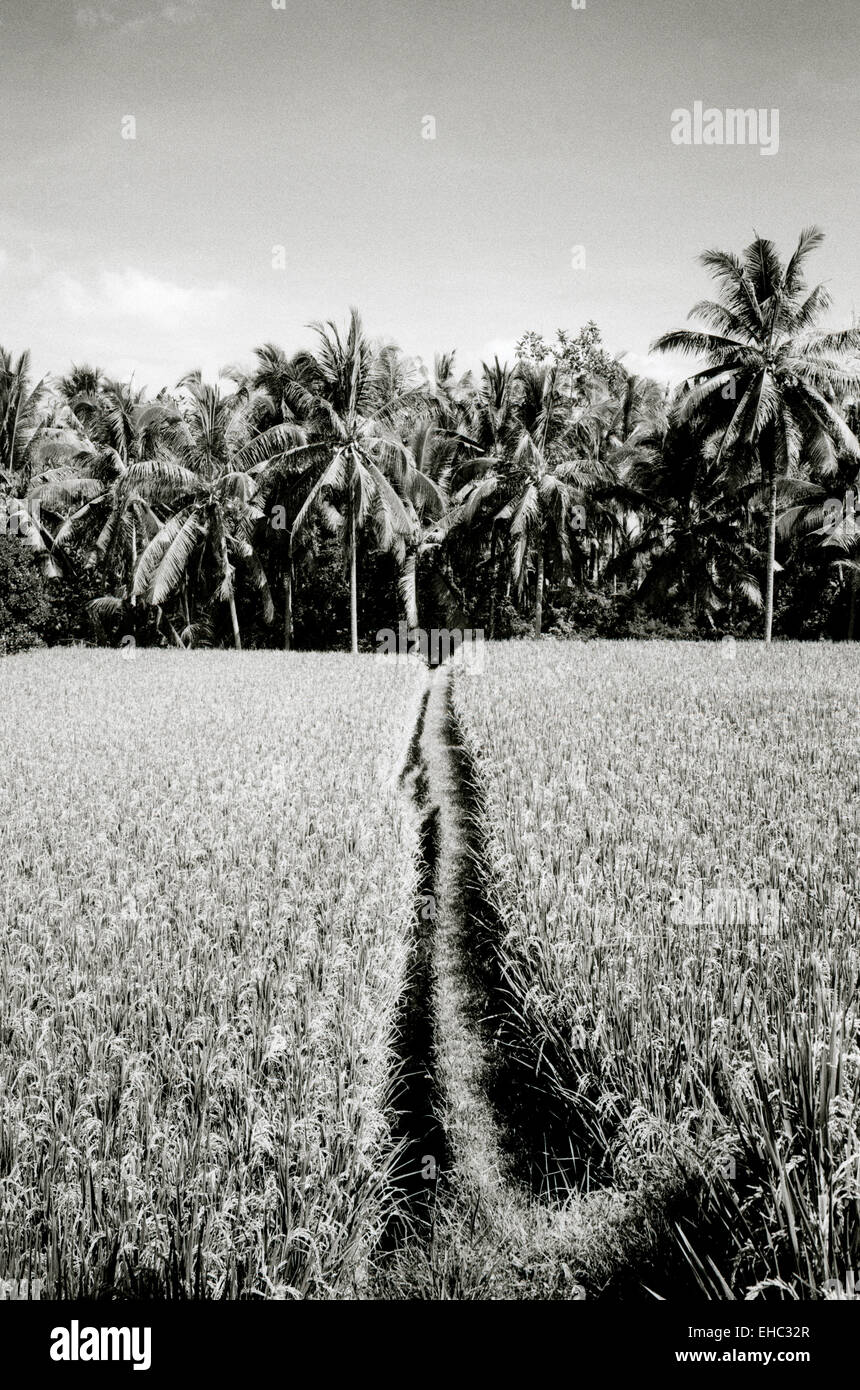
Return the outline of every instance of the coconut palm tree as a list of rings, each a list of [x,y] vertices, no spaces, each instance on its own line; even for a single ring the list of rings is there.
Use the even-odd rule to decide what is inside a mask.
[[[235,366],[224,374],[237,383],[237,394],[250,434],[257,436],[245,455],[249,474],[256,480],[259,505],[265,517],[256,530],[255,543],[280,579],[284,603],[284,650],[291,649],[293,630],[293,596],[296,563],[312,557],[316,551],[315,538],[309,527],[293,544],[292,527],[305,496],[318,475],[318,466],[326,451],[309,438],[311,422],[303,411],[311,399],[315,364],[313,356],[304,349],[290,356],[275,343],[266,343],[254,349],[255,364],[249,371]]]
[[[722,609],[733,611],[739,598],[756,608],[762,608],[761,588],[755,573],[756,550],[751,538],[746,512],[758,483],[732,480],[719,453],[720,436],[676,406],[662,426],[631,436],[614,494],[635,523],[614,569],[638,577],[638,597],[645,602],[680,602],[688,605],[694,618],[702,615],[713,628],[715,614]]]
[[[435,557],[437,547],[431,540],[440,519],[444,516],[448,501],[447,489],[455,448],[449,437],[430,419],[424,418],[412,431],[406,452],[392,454],[390,472],[398,494],[402,500],[411,523],[411,530],[399,552],[400,565],[399,588],[409,634],[419,627],[417,577],[419,558],[422,554]]]
[[[319,340],[308,379],[297,379],[288,389],[289,404],[310,423],[309,438],[324,443],[327,452],[292,526],[291,537],[294,544],[316,518],[341,539],[350,585],[350,628],[352,653],[358,653],[357,562],[358,537],[365,526],[371,527],[380,548],[403,555],[408,541],[414,537],[414,523],[387,474],[415,466],[393,425],[399,414],[415,405],[418,393],[410,383],[392,384],[388,351],[374,347],[366,336],[358,312],[352,308],[344,335],[333,322],[311,325]]]
[[[458,376],[455,369],[456,353],[452,351],[435,355],[433,375],[427,387],[427,398],[437,425],[442,429],[455,431],[465,425],[474,393],[474,382],[470,371]]]
[[[302,350],[290,356],[279,345],[269,342],[254,348],[255,364],[248,370],[238,366],[225,369],[224,376],[236,384],[237,403],[242,403],[251,432],[260,434],[280,425],[302,425],[306,423],[287,398],[297,382],[307,381],[313,367],[313,357],[308,351]]]
[[[46,524],[32,486],[43,470],[58,458],[63,458],[76,443],[73,433],[66,425],[54,421],[46,410],[47,384],[45,378],[33,385],[30,378],[30,354],[24,351],[16,360],[0,346],[0,500],[4,522],[26,545],[37,553],[43,573],[50,578],[58,577],[61,572],[52,555],[53,538]]]
[[[508,535],[510,574],[521,596],[530,571],[534,573],[535,591],[532,619],[534,635],[539,636],[542,630],[544,581],[548,547],[553,546],[564,564],[570,564],[569,534],[572,509],[581,502],[589,470],[572,445],[570,405],[562,386],[562,374],[558,366],[520,362],[514,369],[502,368],[498,362],[485,370],[476,408],[474,437],[462,442],[473,447],[489,444],[489,451],[470,460],[471,477],[456,495],[447,530],[470,525],[491,513],[490,568],[494,577],[499,528]]]
[[[563,564],[570,566],[568,528],[573,507],[581,504],[588,470],[571,446],[569,411],[561,390],[561,374],[557,366],[519,364],[518,377],[521,388],[516,411],[519,433],[513,457],[514,464],[523,477],[519,495],[499,513],[503,519],[510,518],[510,534],[514,543],[512,558],[514,580],[521,594],[529,562],[533,562],[535,577],[533,632],[536,637],[541,636],[546,555],[548,545],[553,542],[560,552]]]
[[[111,579],[114,591],[111,612],[121,612],[127,599],[133,611],[139,602],[132,585],[139,555],[159,529],[160,519],[139,490],[130,484],[130,468],[155,457],[157,405],[149,404],[138,409],[134,439],[125,439],[122,456],[111,444],[98,443],[87,436],[67,452],[64,462],[44,472],[31,489],[31,494],[39,503],[42,516],[53,521],[52,553],[68,563],[70,547],[85,546],[87,566],[90,570],[100,565]]]
[[[689,317],[701,319],[711,329],[681,329],[661,335],[652,346],[655,351],[678,351],[705,358],[708,366],[697,372],[681,407],[689,414],[705,413],[721,432],[717,459],[740,473],[753,471],[760,477],[767,511],[765,643],[772,640],[778,479],[794,475],[802,464],[832,470],[838,449],[860,460],[860,445],[835,404],[837,396],[860,386],[860,327],[829,332],[816,327],[831,303],[829,294],[821,284],[809,291],[804,278],[805,260],[824,238],[819,228],[805,228],[788,262],[783,265],[771,240],[756,236],[740,257],[720,251],[705,251],[700,260],[720,285],[720,299],[696,304]]]
[[[130,588],[139,553],[158,528],[158,519],[138,492],[129,486],[129,468],[154,459],[165,429],[175,413],[162,401],[146,401],[144,392],[124,383],[105,379],[95,368],[79,367],[61,382],[61,391],[81,436],[67,449],[60,465],[45,472],[33,491],[44,508],[62,518],[53,540],[55,549],[61,550],[69,543],[89,542],[88,565],[104,564],[119,584]],[[74,387],[88,383],[98,389],[72,393]]]
[[[36,460],[38,444],[44,438],[46,427],[39,410],[47,389],[45,378],[33,385],[30,379],[31,361],[29,352],[23,351],[15,361],[10,352],[0,346],[0,474],[5,487],[26,491]]]
[[[255,530],[254,542],[266,561],[267,572],[271,566],[280,577],[284,602],[283,649],[291,650],[293,631],[293,599],[296,565],[305,563],[317,553],[316,536],[309,525],[294,539],[293,526],[310,489],[319,475],[321,465],[326,456],[324,444],[310,442],[304,427],[284,423],[267,431],[249,446],[244,453],[248,473],[256,482],[255,502],[262,516]]]
[[[256,501],[256,483],[250,468],[264,466],[267,447],[271,456],[285,448],[280,430],[268,431],[268,439],[251,440],[239,399],[222,396],[218,387],[205,384],[197,371],[181,381],[182,403],[166,426],[164,439],[152,459],[135,462],[128,469],[128,486],[138,489],[154,508],[166,507],[169,515],[146,546],[136,568],[133,592],[159,608],[187,588],[192,578],[215,577],[214,600],[227,603],[236,650],[242,647],[235,593],[235,572],[238,564],[262,600],[265,621],[270,622],[274,612],[266,576],[251,542],[251,534],[263,515]],[[190,614],[186,613],[186,628],[191,627]]]
[[[855,460],[843,453],[836,473],[825,478],[813,474],[809,479],[799,480],[783,488],[785,505],[779,517],[778,534],[802,546],[802,551],[816,559],[826,561],[837,573],[840,582],[848,584],[848,615],[846,638],[851,641],[855,638],[860,580],[860,479]],[[840,403],[848,425],[856,435],[860,422],[855,400],[850,397]],[[802,544],[807,537],[812,547]]]
[[[609,393],[601,383],[579,387],[583,402],[574,408],[571,438],[577,450],[589,463],[588,475],[583,486],[584,515],[580,523],[581,537],[589,539],[591,582],[598,584],[601,552],[609,550],[609,567],[611,571],[620,539],[629,533],[631,518],[623,478],[625,470],[641,455],[652,457],[655,439],[663,439],[667,420],[665,396],[656,382],[626,372],[619,366],[621,385],[617,394]],[[617,591],[617,576],[612,572],[613,592]]]
[[[515,494],[512,458],[518,433],[515,411],[517,386],[517,369],[494,359],[492,364],[483,363],[480,382],[468,401],[468,408],[457,429],[445,430],[455,449],[446,481],[451,505],[430,539],[437,544],[444,542],[446,552],[458,548],[468,590],[489,590],[489,636],[495,635],[497,601],[507,542],[507,531],[499,512]]]
[[[67,375],[60,378],[56,387],[58,395],[69,409],[74,410],[76,403],[80,397],[97,398],[107,384],[107,378],[101,368],[87,364],[73,365]]]

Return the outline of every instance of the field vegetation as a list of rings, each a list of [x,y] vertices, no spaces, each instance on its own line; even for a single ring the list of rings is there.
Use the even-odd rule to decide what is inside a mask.
[[[395,1157],[388,1106],[397,1005],[404,983],[416,889],[416,839],[397,789],[397,774],[416,712],[421,673],[363,661],[359,679],[347,656],[283,656],[130,652],[31,653],[0,664],[0,1278],[41,1281],[42,1296],[242,1297],[345,1296],[363,1288],[369,1254],[384,1224]]]
[[[858,736],[854,705],[858,669],[853,651],[830,646],[597,643],[545,644],[512,643],[490,648],[483,679],[454,678],[457,727],[470,756],[484,861],[483,884],[498,924],[495,947],[516,1050],[536,1108],[550,1100],[563,1122],[564,1145],[548,1156],[548,1173],[562,1193],[596,1184],[657,1193],[671,1216],[681,1266],[710,1297],[821,1297],[849,1286],[860,1255],[860,934],[858,930]],[[655,1272],[656,1293],[666,1288],[666,1266]]]

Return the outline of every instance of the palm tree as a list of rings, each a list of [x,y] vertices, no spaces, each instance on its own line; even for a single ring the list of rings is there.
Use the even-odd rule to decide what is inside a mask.
[[[284,598],[283,650],[291,649],[293,630],[293,595],[295,563],[315,553],[314,538],[309,529],[302,538],[293,543],[292,528],[306,494],[318,475],[318,465],[325,452],[309,438],[311,421],[303,411],[312,397],[315,361],[305,349],[290,356],[276,344],[266,343],[253,350],[257,362],[249,372],[239,368],[228,369],[226,375],[237,383],[237,398],[241,403],[248,428],[257,438],[247,451],[246,460],[249,474],[256,479],[259,504],[265,516],[257,529],[256,542],[279,574]]]
[[[406,454],[393,454],[391,471],[395,486],[409,517],[411,529],[400,553],[400,593],[410,634],[419,626],[417,575],[419,555],[433,553],[436,548],[430,540],[447,507],[447,486],[454,449],[451,441],[431,420],[426,418],[413,429]]]
[[[30,354],[24,351],[16,361],[9,352],[0,347],[0,503],[3,512],[24,544],[37,553],[44,574],[52,579],[61,573],[51,554],[53,539],[42,518],[41,509],[34,494],[33,480],[57,458],[63,458],[73,446],[74,436],[65,425],[55,423],[43,410],[47,390],[45,378],[32,386],[30,378]]]
[[[820,229],[805,228],[786,266],[782,264],[772,242],[757,236],[740,257],[719,251],[706,251],[700,259],[720,285],[721,299],[696,304],[689,317],[697,317],[715,331],[678,330],[664,334],[652,345],[655,351],[679,351],[706,358],[708,366],[696,373],[682,406],[687,414],[706,413],[721,433],[717,463],[724,457],[734,470],[755,470],[761,479],[767,510],[768,532],[766,566],[765,643],[772,640],[778,479],[791,476],[802,462],[831,470],[839,447],[860,459],[860,445],[834,403],[837,396],[860,385],[856,355],[860,346],[860,328],[829,332],[814,328],[831,304],[828,292],[820,284],[808,292],[803,273],[806,258],[824,239]]]
[[[470,372],[457,376],[455,367],[456,353],[452,351],[435,355],[433,376],[427,388],[427,396],[436,424],[443,429],[455,431],[461,427],[468,418],[468,414],[474,391],[474,382]]]
[[[638,597],[644,601],[688,601],[694,618],[702,614],[712,627],[715,612],[726,607],[732,612],[739,597],[756,608],[762,607],[761,589],[754,573],[756,552],[748,534],[747,507],[756,483],[733,484],[718,456],[720,437],[677,405],[666,422],[632,437],[621,467],[615,493],[636,524],[614,569],[639,575]]]
[[[521,363],[517,374],[521,389],[516,411],[519,433],[513,457],[514,464],[522,476],[520,494],[499,513],[503,519],[510,518],[510,533],[514,543],[512,559],[514,579],[521,593],[529,561],[533,561],[535,572],[533,631],[536,637],[541,636],[546,555],[548,544],[554,543],[565,565],[571,564],[568,531],[572,508],[580,502],[587,471],[570,446],[569,411],[561,390],[561,377],[558,365],[534,366]]]
[[[542,631],[544,583],[548,546],[554,546],[565,565],[570,563],[569,534],[572,508],[580,501],[588,473],[572,446],[570,409],[558,364],[544,365],[521,362],[514,368],[502,367],[497,360],[492,367],[485,367],[473,418],[473,437],[461,437],[464,446],[488,450],[468,462],[470,478],[455,495],[455,506],[445,524],[448,533],[490,518],[491,632],[494,628],[497,554],[499,531],[508,535],[511,543],[509,558],[511,576],[521,596],[530,569],[536,578],[532,623],[535,636]]]
[[[467,402],[468,409],[458,428],[445,431],[455,447],[447,481],[451,504],[432,538],[450,551],[454,543],[460,540],[468,588],[489,587],[489,636],[495,636],[497,599],[507,534],[499,512],[515,494],[512,461],[518,430],[515,416],[517,369],[495,359],[491,365],[483,362],[480,383]],[[487,576],[482,586],[482,574]]]
[[[256,481],[256,502],[262,516],[255,534],[255,543],[280,575],[284,599],[283,649],[289,651],[292,645],[295,566],[316,554],[316,537],[308,526],[294,539],[293,526],[310,488],[319,475],[320,464],[325,455],[324,446],[309,441],[307,432],[302,426],[285,424],[267,430],[244,451],[248,474]]]
[[[609,550],[609,568],[612,572],[613,592],[617,592],[617,578],[614,567],[619,540],[628,534],[632,520],[623,475],[632,463],[641,457],[652,457],[654,439],[662,439],[666,426],[666,408],[664,394],[655,382],[627,372],[618,364],[622,384],[617,394],[609,393],[601,382],[579,387],[583,402],[574,408],[571,436],[577,449],[589,463],[588,475],[583,484],[584,518],[581,534],[590,537],[591,582],[597,584],[599,577],[601,551]]]
[[[358,653],[357,564],[358,533],[370,523],[380,549],[403,553],[414,532],[413,522],[386,474],[415,465],[392,424],[400,412],[416,403],[417,391],[409,384],[393,384],[387,350],[374,348],[366,336],[358,312],[352,308],[345,335],[331,322],[311,325],[320,340],[308,380],[297,379],[288,390],[289,404],[311,423],[310,438],[325,443],[327,458],[316,475],[292,526],[291,539],[297,541],[315,517],[341,538],[350,582],[350,628],[352,653]]]
[[[154,507],[166,506],[170,513],[141,554],[135,575],[133,592],[159,607],[187,588],[194,565],[197,577],[209,570],[218,580],[214,598],[228,604],[235,649],[242,646],[235,595],[235,570],[238,563],[262,599],[265,621],[272,621],[273,608],[266,575],[249,539],[262,514],[255,501],[256,483],[249,469],[264,463],[267,447],[270,455],[283,451],[284,441],[279,429],[251,441],[238,399],[222,396],[218,387],[204,384],[196,371],[179,383],[186,398],[167,426],[165,443],[159,446],[153,459],[136,462],[128,470],[128,485],[139,489]],[[193,626],[186,612],[186,629]]]
[[[856,524],[860,505],[860,476],[853,461],[843,455],[838,473],[825,482],[817,477],[799,481],[784,489],[786,505],[779,518],[778,531],[781,537],[790,538],[800,544],[806,536],[813,542],[812,561],[823,559],[836,571],[841,582],[848,576],[848,601],[847,640],[853,640],[855,636],[860,578],[860,527]],[[849,400],[842,403],[848,422],[856,432],[858,424],[854,402]]]
[[[260,434],[279,425],[306,423],[298,415],[289,397],[297,381],[308,381],[314,365],[312,355],[304,349],[290,356],[279,345],[269,342],[254,349],[255,365],[249,370],[237,366],[226,369],[224,375],[237,384],[237,403],[242,402],[251,431]]]
[[[57,392],[67,407],[74,411],[76,403],[80,397],[97,398],[107,384],[107,379],[101,368],[85,364],[77,365],[73,364],[68,374],[57,381]]]
[[[160,522],[141,494],[129,484],[129,468],[153,460],[173,411],[162,401],[145,401],[144,392],[122,382],[106,380],[97,368],[77,367],[59,384],[69,412],[83,436],[68,447],[60,465],[47,471],[32,490],[42,506],[59,517],[52,547],[61,554],[69,543],[89,540],[88,567],[104,563],[121,590],[129,590],[132,609],[138,601],[131,587],[139,554],[158,529]],[[73,388],[89,384],[95,391],[78,391]]]
[[[26,490],[35,464],[37,447],[45,432],[45,425],[38,409],[45,395],[46,385],[44,378],[33,386],[30,381],[31,361],[29,352],[22,352],[16,361],[8,351],[0,347],[0,474],[5,487]]]

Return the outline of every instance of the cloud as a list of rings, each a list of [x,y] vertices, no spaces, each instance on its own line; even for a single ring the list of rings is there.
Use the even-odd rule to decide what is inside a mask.
[[[67,315],[77,320],[97,322],[117,318],[147,323],[162,328],[179,323],[208,323],[220,307],[225,305],[232,297],[232,290],[224,283],[204,288],[185,287],[152,276],[132,267],[121,271],[103,271],[91,286],[64,272],[58,272],[48,278],[47,291],[54,295]]]
[[[663,384],[677,385],[691,374],[694,368],[694,362],[680,354],[644,354],[632,352],[624,352],[622,358],[622,364],[629,373],[642,377],[649,377]]]
[[[209,377],[235,355],[219,346],[243,335],[235,327],[246,305],[243,297],[227,282],[193,282],[162,279],[137,266],[75,272],[46,265],[39,257],[29,257],[9,255],[2,268],[4,343],[31,346],[40,373],[57,371],[68,361],[94,360],[109,371],[135,372],[138,382],[158,386],[170,384],[191,367],[200,366]]]
[[[133,269],[129,269],[121,273],[103,272],[101,279],[102,292],[115,312],[137,318],[142,318],[158,323],[169,317],[194,318],[207,318],[231,297],[232,291],[224,283],[202,289],[182,287],[171,282],[158,280]]]
[[[509,362],[512,366],[516,360],[516,346],[518,339],[512,338],[495,338],[487,342],[482,349],[481,355],[482,361],[492,362],[497,356],[501,363]]]
[[[467,348],[457,352],[456,363],[457,373],[471,371],[478,377],[481,373],[483,364],[491,365],[497,356],[501,364],[516,365],[516,338],[495,338],[486,342],[481,349]],[[429,360],[432,361],[432,354]]]

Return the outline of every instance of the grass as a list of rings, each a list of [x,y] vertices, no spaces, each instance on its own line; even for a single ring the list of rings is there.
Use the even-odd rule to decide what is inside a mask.
[[[680,1266],[709,1297],[821,1297],[844,1283],[860,1257],[860,1050],[858,1046],[858,737],[854,720],[859,657],[850,648],[740,645],[732,662],[716,644],[506,644],[488,651],[485,679],[455,681],[455,713],[473,762],[487,866],[485,887],[501,925],[500,969],[518,1024],[513,1045],[538,1085],[567,1107],[572,1153],[555,1155],[560,1184],[599,1183],[660,1194],[674,1221]]]
[[[849,646],[738,646],[731,661],[717,644],[557,643],[491,645],[484,674],[453,673],[453,731],[439,695],[427,706],[421,671],[368,658],[265,653],[40,652],[0,662],[0,1280],[41,1280],[43,1297],[559,1299],[689,1294],[718,1299],[848,1297],[860,1259],[860,1110],[857,655]],[[436,1153],[442,1176],[412,1208],[403,1174]]]
[[[0,1278],[42,1278],[44,1296],[266,1297],[347,1296],[363,1287],[368,1258],[386,1218],[394,1156],[387,1108],[394,1017],[403,982],[415,896],[416,842],[393,777],[417,711],[420,675],[338,656],[143,653],[128,663],[115,652],[37,653],[0,664],[0,901],[4,926],[0,985]]]

